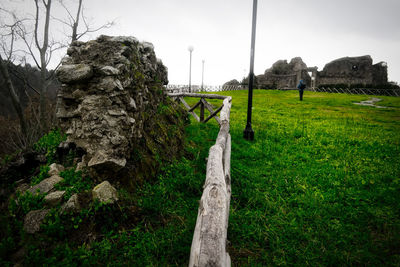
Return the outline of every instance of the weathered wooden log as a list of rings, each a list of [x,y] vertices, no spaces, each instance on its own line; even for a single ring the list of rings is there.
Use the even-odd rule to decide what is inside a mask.
[[[227,190],[228,197],[228,201],[227,205],[228,211],[229,212],[230,205],[231,189],[231,181],[230,170],[231,150],[231,136],[229,133],[228,136],[226,146],[225,148],[223,157],[225,181]],[[228,225],[229,215],[228,213],[226,224],[227,227]]]
[[[189,266],[230,266],[230,257],[226,250],[227,230],[227,218],[229,215],[229,203],[230,195],[227,190],[223,165],[223,157],[224,151],[221,146],[216,144],[210,148],[209,156],[207,166],[207,175],[204,190],[200,202],[194,235],[192,243]]]
[[[221,112],[221,127],[215,145],[210,148],[207,167],[206,179],[202,196],[200,202],[198,213],[192,244],[189,266],[231,266],[231,260],[226,248],[227,240],[227,235],[231,190],[230,168],[231,146],[231,137],[229,133],[229,120],[232,97],[226,97],[223,102],[223,106]]]
[[[224,107],[221,111],[220,116],[221,121],[226,120],[229,122],[231,106],[232,97],[228,96],[228,97],[224,99],[223,103]]]
[[[231,97],[227,97],[223,102],[224,106],[220,113],[220,117],[221,121],[220,125],[220,130],[217,137],[216,142],[216,144],[220,145],[221,147],[225,149],[225,146],[230,127],[229,123],[231,104]]]

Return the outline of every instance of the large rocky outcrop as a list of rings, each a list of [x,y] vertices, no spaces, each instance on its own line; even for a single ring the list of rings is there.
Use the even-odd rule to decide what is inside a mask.
[[[99,176],[109,176],[128,166],[127,161],[135,161],[133,151],[144,149],[150,150],[152,154],[157,153],[154,143],[156,139],[162,143],[167,142],[168,128],[155,132],[154,124],[164,127],[179,124],[182,114],[177,106],[167,114],[167,118],[161,118],[161,110],[170,109],[173,103],[168,102],[163,86],[167,84],[167,69],[155,55],[153,45],[145,42],[141,43],[133,37],[118,37],[100,36],[98,39],[84,43],[75,41],[67,51],[68,56],[62,60],[62,64],[57,73],[58,79],[63,83],[62,88],[58,95],[57,115],[60,125],[67,135],[67,142],[72,142],[87,153],[83,158],[86,165]],[[179,146],[182,142],[182,131],[178,128],[181,134],[175,135],[175,140],[163,146]],[[177,150],[169,147],[170,152]],[[164,106],[168,108],[160,109]]]

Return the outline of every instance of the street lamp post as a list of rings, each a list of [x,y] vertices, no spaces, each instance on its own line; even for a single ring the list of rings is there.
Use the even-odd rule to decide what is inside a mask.
[[[204,84],[203,85],[204,79],[204,66],[205,60],[202,60],[202,78],[201,89],[203,92],[203,88]]]
[[[253,89],[254,71],[254,59],[255,45],[256,27],[257,5],[257,0],[253,0],[252,26],[251,46],[250,65],[249,81],[248,98],[247,122],[244,132],[244,138],[247,140],[254,140],[254,132],[251,126],[252,106]]]
[[[190,53],[190,59],[189,74],[189,93],[191,93],[191,73],[192,57],[192,53],[194,49],[194,47],[190,45],[188,48],[188,50]]]

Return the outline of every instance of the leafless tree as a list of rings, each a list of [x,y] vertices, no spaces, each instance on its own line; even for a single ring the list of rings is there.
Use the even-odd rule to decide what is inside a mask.
[[[0,72],[3,77],[5,87],[8,91],[12,101],[12,103],[15,109],[19,119],[22,135],[26,135],[27,131],[26,122],[24,115],[22,106],[18,94],[17,94],[10,77],[6,61],[2,58],[0,53]]]
[[[50,61],[52,52],[49,41],[49,28],[50,22],[51,6],[52,2],[51,0],[47,0],[47,4],[45,0],[42,1],[45,8],[45,22],[43,32],[43,41],[40,45],[39,38],[39,23],[40,13],[39,4],[39,0],[34,0],[35,2],[36,9],[35,24],[34,37],[36,48],[38,49],[40,56],[40,64],[32,51],[31,54],[38,66],[41,72],[41,79],[42,85],[40,89],[40,108],[39,110],[42,129],[47,129],[47,122],[45,121],[46,113],[46,103],[47,81],[46,77],[47,71],[47,67]],[[31,52],[31,48],[26,41],[25,37],[24,39]]]
[[[79,0],[77,9],[76,13],[73,14],[70,9],[66,5],[64,0],[60,0],[60,3],[66,12],[68,16],[67,15],[67,20],[56,19],[60,22],[68,27],[71,31],[71,35],[67,35],[71,43],[78,40],[82,37],[88,34],[100,31],[100,30],[112,27],[115,23],[114,21],[108,22],[97,27],[91,25],[84,13],[83,0]],[[82,19],[83,25],[80,22]],[[79,28],[81,28],[80,30],[79,32]]]
[[[20,126],[22,134],[25,135],[27,134],[27,130],[26,121],[21,103],[20,98],[15,89],[13,84],[9,73],[7,64],[11,63],[14,59],[14,55],[15,49],[14,45],[16,40],[18,25],[22,23],[22,21],[16,19],[16,18],[12,13],[8,13],[13,16],[13,22],[9,24],[5,23],[1,23],[0,28],[2,33],[0,36],[1,40],[0,45],[2,51],[5,56],[5,59],[3,59],[0,52],[0,72],[3,78],[4,87],[8,92],[15,110],[19,119]],[[8,12],[0,7],[1,13]],[[6,42],[7,39],[10,42]]]
[[[43,132],[48,131],[47,112],[46,108],[47,96],[47,90],[49,77],[48,66],[55,51],[66,46],[49,38],[49,34],[52,0],[33,0],[35,5],[35,12],[33,18],[26,17],[26,18],[19,19],[15,12],[5,11],[13,17],[14,23],[11,32],[14,36],[8,39],[12,42],[7,48],[3,43],[3,49],[8,48],[9,52],[8,57],[11,57],[16,52],[13,48],[13,42],[18,39],[20,41],[24,44],[26,49],[21,53],[23,57],[29,56],[33,60],[40,71],[40,86],[37,90],[39,94],[39,109],[40,125]],[[33,29],[29,29],[31,25],[33,25]],[[5,51],[2,52],[6,55]]]
[[[0,55],[4,55],[0,59],[0,73],[4,78],[6,88],[19,118],[22,135],[26,137],[30,135],[37,136],[31,133],[31,129],[26,130],[35,124],[36,129],[35,132],[44,133],[48,130],[49,126],[47,107],[47,92],[49,84],[53,78],[54,72],[49,72],[48,67],[56,51],[81,38],[85,35],[113,26],[114,22],[109,22],[98,27],[94,27],[84,13],[84,0],[72,1],[77,5],[76,11],[72,12],[73,3],[66,0],[30,0],[34,7],[30,15],[25,14],[21,16],[18,12],[2,7],[4,2],[0,4]],[[22,73],[11,73],[13,75],[24,82],[26,88],[30,88],[38,94],[39,98],[39,104],[38,113],[33,114],[35,122],[27,122],[21,103],[20,99],[10,79],[10,70],[7,66],[8,62],[14,62],[18,60],[23,64],[27,58],[32,60],[38,68],[40,72],[40,85],[37,89],[29,83]],[[50,27],[54,27],[57,23],[61,23],[67,26],[67,41],[58,41],[52,38]],[[60,4],[66,12],[64,18],[52,16],[52,12],[53,4]],[[29,94],[25,91],[26,96],[30,99]],[[40,124],[35,121],[38,117]],[[32,109],[32,102],[30,106]]]

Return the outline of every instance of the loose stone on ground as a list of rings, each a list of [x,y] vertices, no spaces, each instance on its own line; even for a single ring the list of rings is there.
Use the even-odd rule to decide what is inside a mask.
[[[50,177],[45,179],[38,184],[34,186],[27,190],[28,191],[32,194],[37,194],[38,192],[41,194],[47,193],[54,189],[54,187],[55,185],[63,180],[63,178],[57,175],[54,175]]]
[[[51,193],[47,195],[46,195],[44,199],[47,205],[52,207],[57,205],[57,204],[61,203],[63,198],[65,194],[65,191],[56,191]]]
[[[78,196],[79,195],[75,194],[70,197],[70,198],[61,208],[61,213],[71,212],[75,212],[79,211],[81,207],[79,201]]]
[[[105,181],[100,184],[94,187],[92,191],[93,199],[96,199],[103,203],[113,203],[118,200],[117,194],[117,190],[107,181]]]
[[[60,164],[59,164],[54,163],[49,166],[50,170],[49,169],[48,173],[50,176],[56,175],[59,175],[59,173],[65,170],[64,166]]]
[[[25,216],[24,223],[24,230],[28,233],[32,234],[37,232],[40,230],[40,226],[43,221],[50,210],[33,210],[35,211],[31,211]]]

